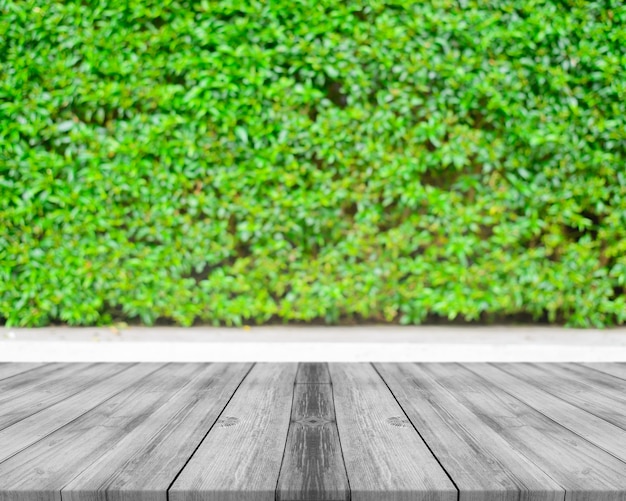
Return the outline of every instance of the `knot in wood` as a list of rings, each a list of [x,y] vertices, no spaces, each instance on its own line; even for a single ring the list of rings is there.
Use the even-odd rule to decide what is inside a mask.
[[[392,425],[395,426],[400,427],[404,427],[408,426],[409,423],[407,419],[399,416],[392,416],[394,417],[387,418],[387,422]]]
[[[230,416],[226,416],[224,417],[219,419],[217,423],[220,427],[228,427],[236,425],[239,421],[239,419],[235,417]]]
[[[331,421],[324,418],[318,417],[310,417],[302,419],[295,421],[298,423],[302,425],[309,426],[322,426],[326,424],[331,422]]]

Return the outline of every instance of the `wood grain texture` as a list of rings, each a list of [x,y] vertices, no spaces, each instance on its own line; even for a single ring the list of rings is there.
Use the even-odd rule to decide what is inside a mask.
[[[413,427],[379,375],[370,364],[333,364],[329,365],[335,398],[336,418],[353,501],[384,501],[427,500],[456,501],[457,490]]]
[[[335,417],[332,388],[326,364],[300,364],[296,381],[287,442],[280,473],[276,495],[278,501],[316,500],[325,501],[349,500],[349,487],[343,461]]]
[[[379,500],[454,501],[471,501],[626,501],[626,381],[623,364],[303,364],[134,364],[52,364],[11,367],[0,366],[0,420],[8,425],[0,431],[0,501],[118,501]]]
[[[40,363],[0,363],[0,380],[15,376],[15,375],[44,366],[44,364]]]
[[[71,370],[70,364],[56,363],[50,363],[28,371],[23,371],[19,374],[14,375],[6,379],[0,380],[0,403],[10,401],[13,397],[18,396],[24,392],[29,390],[33,387],[41,384],[46,378],[55,377],[55,372]],[[71,364],[80,367],[85,367],[89,364]]]
[[[57,369],[50,371],[31,370],[4,381],[6,383],[23,381],[29,379],[28,384],[18,384],[14,387],[0,392],[0,430],[5,428],[58,402],[88,387],[95,382],[101,381],[121,371],[125,368],[124,364],[92,364],[75,363],[71,364],[61,364]]]
[[[23,501],[61,499],[61,489],[124,438],[169,400],[176,391],[185,384],[198,368],[193,364],[170,364],[155,371],[75,420],[6,460],[0,464],[0,500]]]
[[[589,412],[621,428],[626,430],[626,381],[607,374],[572,364],[510,364],[506,366],[502,366],[507,372],[528,383],[539,387],[563,400]]]
[[[296,378],[296,384],[305,384],[309,383],[316,384],[330,384],[331,382],[327,363],[300,363],[298,366],[298,370]]]
[[[521,401],[532,407],[559,424],[622,460],[626,462],[626,431],[598,417],[584,409],[569,403],[559,398],[559,394],[544,384],[538,384],[532,380],[528,381],[523,378],[524,368],[516,364],[473,364],[466,366],[474,372],[500,387],[505,391]]]
[[[626,464],[558,424],[462,365],[456,364],[424,364],[425,369],[445,387],[451,391],[460,402],[478,415],[504,438],[512,448],[522,453],[562,486],[566,492],[566,500],[587,501],[614,501],[626,499]]]
[[[289,426],[297,364],[256,364],[247,376],[212,429],[169,490],[169,501],[250,501],[274,500],[278,478]]]
[[[622,363],[585,363],[580,365],[590,369],[605,373],[613,376],[618,378],[626,380],[626,364]]]
[[[527,458],[511,448],[507,441],[502,438],[499,433],[489,426],[476,414],[464,406],[447,390],[420,364],[392,364],[386,363],[375,366],[422,437],[459,489],[460,501],[558,501],[564,499],[565,491],[551,478]]]
[[[251,364],[199,364],[186,382],[173,391],[170,398],[139,425],[130,431],[110,450],[63,488],[62,497],[64,501],[166,501],[168,488],[211,428],[238,386],[251,368]]]
[[[117,364],[111,364],[111,374],[107,377],[96,382],[92,380],[92,384],[81,391],[49,407],[31,415],[0,431],[0,462],[31,445],[78,418],[101,403],[124,390],[132,384],[136,384],[139,380],[154,371],[159,367],[151,364],[120,364],[122,371]]]
[[[596,390],[596,392],[618,401],[622,404],[626,405],[626,383],[621,378],[601,372],[593,370],[575,363],[562,363],[558,364],[533,364],[567,379],[579,383],[583,383]]]

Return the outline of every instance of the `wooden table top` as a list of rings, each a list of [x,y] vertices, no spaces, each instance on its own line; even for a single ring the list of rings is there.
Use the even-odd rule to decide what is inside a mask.
[[[0,501],[156,501],[305,500],[552,501],[561,500],[626,501],[626,364],[369,364],[209,363],[137,364],[15,364],[0,364]]]

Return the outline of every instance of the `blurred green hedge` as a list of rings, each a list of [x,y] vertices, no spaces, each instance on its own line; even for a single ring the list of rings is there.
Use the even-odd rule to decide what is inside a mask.
[[[115,321],[240,324],[282,321],[381,321],[415,323],[438,317],[485,321],[523,316],[581,326],[600,326],[626,322],[626,8],[622,1],[548,0],[339,1],[335,0],[246,1],[0,0],[0,320],[12,325],[99,324]]]

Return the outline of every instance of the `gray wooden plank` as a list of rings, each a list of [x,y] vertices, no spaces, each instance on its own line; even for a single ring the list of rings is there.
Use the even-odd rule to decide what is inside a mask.
[[[279,477],[276,495],[278,501],[314,500],[327,501],[348,500],[350,493],[336,425],[332,390],[327,364],[299,364],[286,447]]]
[[[23,375],[32,375],[37,372],[38,377],[26,385],[22,385],[3,391],[0,395],[0,430],[5,428],[58,402],[84,389],[97,382],[109,377],[125,368],[123,364],[99,364],[73,363],[71,364],[64,364],[52,372],[40,375],[37,370],[31,371]]]
[[[504,391],[460,364],[424,364],[424,368],[443,386],[453,393],[460,402],[478,415],[504,438],[512,448],[522,453],[563,487],[566,492],[566,500],[587,501],[623,501],[626,497],[626,464],[613,456],[575,434]]]
[[[411,424],[382,379],[370,364],[334,364],[329,365],[335,400],[336,419],[353,501],[384,501],[427,500],[456,501],[458,493],[455,487]]]
[[[328,365],[325,363],[299,363],[296,379],[296,384],[303,384],[310,383],[317,384],[330,384],[330,375],[328,369]]]
[[[169,501],[218,501],[274,500],[276,487],[287,436],[297,364],[257,364],[246,377],[219,419],[169,490]]]
[[[588,388],[594,388],[596,392],[618,401],[626,406],[626,382],[621,378],[588,368],[575,363],[553,363],[535,364],[535,365],[556,374],[570,381],[574,381],[584,384]]]
[[[166,501],[168,488],[211,428],[241,382],[251,368],[251,364],[203,364],[174,392],[164,405],[159,408],[137,427],[129,431],[114,447],[76,477],[62,491],[62,501]]]
[[[626,380],[626,364],[622,363],[583,363],[582,366],[601,372],[611,375],[618,378]]]
[[[517,364],[468,364],[469,369],[488,380],[516,398],[537,410],[546,416],[590,442],[609,452],[626,463],[626,431],[598,417],[586,410],[559,398],[559,394],[553,390],[549,384],[540,384],[531,378],[527,379],[525,375],[524,367]],[[593,406],[593,402],[589,400],[587,409]]]
[[[571,364],[512,364],[508,366],[501,366],[508,372],[525,381],[542,388],[561,399],[587,411],[622,429],[626,429],[626,381],[607,374]]]
[[[41,363],[0,363],[0,380],[7,378],[12,377],[18,374],[32,370],[39,367],[43,367],[45,365]]]
[[[120,371],[113,367],[110,376],[88,386],[81,391],[49,407],[27,417],[0,431],[0,462],[5,460],[64,426],[128,387],[155,370],[161,365],[147,364],[110,364],[114,366],[120,365],[126,368]]]
[[[60,363],[50,363],[21,373],[5,379],[0,380],[0,402],[9,401],[15,396],[20,394],[21,392],[30,390],[32,387],[40,384],[48,378],[54,376],[58,371],[68,370],[68,364]],[[84,367],[88,364],[82,364]]]
[[[198,369],[198,364],[169,364],[153,372],[78,418],[13,456],[0,463],[0,500],[8,501],[61,500],[61,489],[145,421],[172,397],[193,375]]]
[[[464,406],[427,371],[422,364],[397,364],[385,363],[374,365],[403,409],[459,490],[460,501],[557,501],[565,499],[565,491],[550,477],[522,454],[514,450],[500,434],[484,422],[480,416]]]

